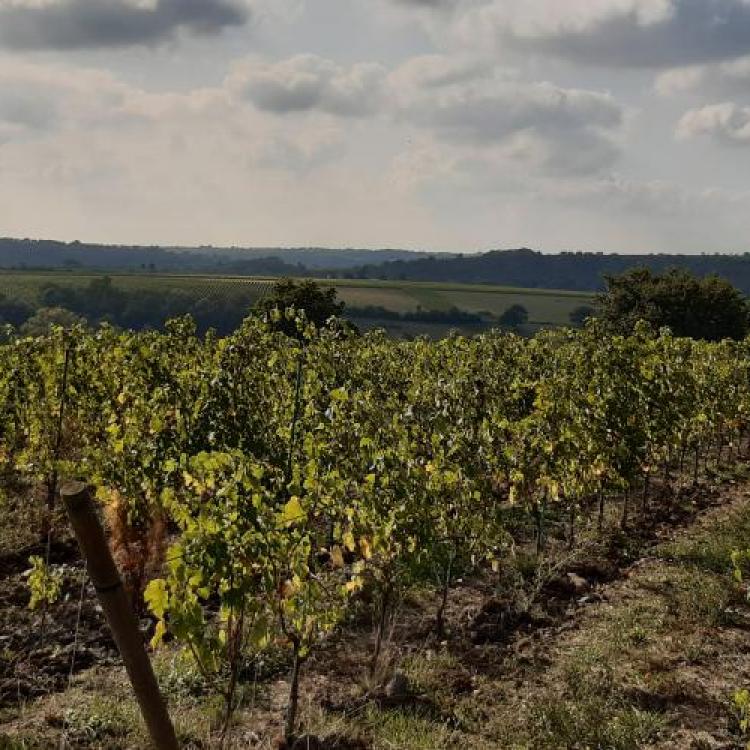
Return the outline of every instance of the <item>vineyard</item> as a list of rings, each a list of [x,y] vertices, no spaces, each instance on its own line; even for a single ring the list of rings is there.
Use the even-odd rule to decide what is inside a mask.
[[[23,533],[33,537],[28,546],[38,550],[27,577],[37,619],[54,621],[57,606],[78,604],[53,557],[66,533],[57,498],[62,480],[79,479],[96,489],[115,556],[156,659],[184,659],[212,713],[206,735],[196,738],[176,720],[184,746],[291,747],[646,747],[663,727],[644,706],[626,716],[618,702],[617,737],[605,733],[576,742],[549,725],[531,738],[483,735],[485,719],[452,709],[448,713],[417,694],[415,660],[426,652],[469,680],[468,693],[479,691],[469,674],[519,634],[552,625],[569,600],[581,596],[590,582],[613,580],[643,542],[658,540],[658,530],[702,509],[714,486],[744,459],[750,433],[750,342],[705,343],[637,329],[632,337],[611,337],[593,320],[582,331],[552,330],[528,339],[501,333],[437,340],[396,341],[377,331],[359,337],[342,327],[317,330],[291,309],[266,320],[250,318],[231,337],[199,336],[189,320],[172,321],[162,332],[58,330],[45,338],[12,339],[0,347],[0,460],[4,553]],[[403,711],[425,726],[437,709],[443,734],[377,744],[372,727]],[[9,637],[0,646],[0,705],[18,705],[20,658]],[[238,717],[283,676],[283,700],[267,702],[265,727],[251,732]],[[78,746],[131,747],[106,734],[78,736]],[[322,714],[343,717],[324,743],[314,736]],[[470,594],[475,599],[465,649],[461,616]],[[313,685],[324,693],[313,713],[303,698]],[[729,551],[714,566],[731,584]],[[409,603],[419,600],[425,617],[409,619]],[[353,737],[352,716],[371,726]],[[591,574],[593,550],[608,561]],[[356,664],[333,655],[356,649]],[[353,633],[364,634],[356,646],[342,646]],[[76,723],[66,714],[62,733]]]

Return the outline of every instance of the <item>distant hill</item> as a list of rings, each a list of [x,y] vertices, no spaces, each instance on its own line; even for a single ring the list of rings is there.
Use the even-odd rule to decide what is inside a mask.
[[[367,264],[375,264],[418,258],[418,253],[402,250],[381,250],[308,248],[217,248],[209,246],[197,247],[131,246],[91,244],[76,242],[67,243],[51,240],[0,238],[0,268],[93,268],[103,270],[158,270],[164,272],[214,272],[247,275],[291,275],[307,271],[329,270],[334,272]]]
[[[586,291],[598,291],[604,289],[604,275],[617,274],[635,266],[646,266],[658,272],[673,267],[685,268],[699,275],[717,274],[728,279],[746,294],[750,294],[750,253],[739,255],[710,254],[702,255],[627,255],[596,253],[568,252],[557,254],[544,254],[527,249],[519,249],[450,257],[435,255],[407,260],[397,260],[379,264],[372,264],[348,271],[344,275],[359,278],[375,278],[388,280],[424,281],[490,284],[521,287]]]
[[[0,268],[57,269],[88,269],[102,271],[134,271],[170,273],[193,273],[247,276],[305,276],[504,285],[527,288],[596,291],[604,288],[604,275],[620,273],[635,266],[646,266],[658,272],[673,267],[683,267],[701,276],[715,273],[728,279],[746,294],[750,294],[750,253],[689,255],[669,254],[630,255],[574,252],[545,254],[528,249],[498,250],[476,254],[439,254],[393,249],[380,250],[313,248],[243,248],[136,246],[119,246],[22,239],[0,238]]]

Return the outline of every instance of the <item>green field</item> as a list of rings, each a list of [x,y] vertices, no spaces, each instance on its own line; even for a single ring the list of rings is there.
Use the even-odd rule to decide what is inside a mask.
[[[529,322],[532,328],[568,325],[570,312],[579,305],[591,304],[593,296],[587,293],[559,290],[525,289],[502,286],[365,280],[320,280],[321,284],[336,287],[341,299],[350,307],[380,306],[401,313],[415,310],[420,307],[425,310],[447,310],[454,307],[473,313],[486,312],[496,317],[513,304],[522,304],[529,311]],[[179,289],[206,297],[217,296],[226,297],[241,292],[243,298],[260,298],[269,292],[274,279],[263,278],[146,274],[116,274],[110,274],[115,285],[124,289]],[[104,274],[91,272],[26,272],[4,271],[0,273],[0,294],[35,301],[42,284],[53,283],[82,287]]]
[[[362,281],[337,280],[335,284],[342,300],[351,306],[362,307],[369,305],[379,305],[400,312],[415,310],[418,306],[431,310],[445,310],[454,307],[474,313],[487,312],[497,315],[502,313],[511,305],[520,304],[528,309],[530,323],[538,325],[568,325],[570,312],[577,307],[592,303],[593,294],[560,290],[528,289],[488,285],[450,284],[434,282]]]

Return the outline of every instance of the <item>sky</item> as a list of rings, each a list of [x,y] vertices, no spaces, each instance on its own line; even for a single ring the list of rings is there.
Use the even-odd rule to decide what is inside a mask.
[[[742,252],[750,250],[750,0],[0,0],[0,235],[116,243],[191,245],[386,247],[470,252],[495,248],[530,247],[544,251],[583,250],[610,252]]]

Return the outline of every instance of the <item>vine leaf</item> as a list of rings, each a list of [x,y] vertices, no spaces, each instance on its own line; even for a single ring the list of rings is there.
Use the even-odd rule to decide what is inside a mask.
[[[281,514],[280,521],[282,525],[288,526],[306,520],[306,514],[297,496],[293,496],[286,504]]]
[[[169,604],[169,594],[166,583],[164,579],[154,579],[148,583],[144,592],[144,600],[153,614],[161,620],[164,616]]]

